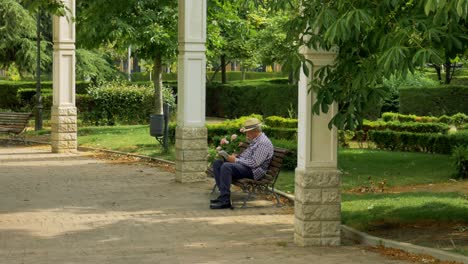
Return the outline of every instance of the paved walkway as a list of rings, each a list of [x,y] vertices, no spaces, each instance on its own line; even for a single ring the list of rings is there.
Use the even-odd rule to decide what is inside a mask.
[[[49,147],[25,146],[3,146],[0,150],[0,263],[10,264],[23,263],[27,264],[56,263],[128,263],[132,264],[149,263],[327,263],[403,263],[395,260],[390,260],[356,246],[300,248],[293,244],[293,222],[292,207],[277,208],[269,201],[259,201],[249,204],[250,208],[215,211],[208,209],[210,182],[191,184],[174,183],[174,175],[158,168],[140,163],[134,164],[119,164],[93,158],[91,153],[67,154],[52,154]]]

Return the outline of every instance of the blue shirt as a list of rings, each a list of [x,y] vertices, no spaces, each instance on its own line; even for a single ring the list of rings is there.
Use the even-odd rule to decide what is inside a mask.
[[[274,148],[272,143],[264,133],[262,133],[251,141],[249,147],[244,150],[236,159],[235,162],[246,166],[251,168],[255,180],[261,179],[266,173],[274,153]]]

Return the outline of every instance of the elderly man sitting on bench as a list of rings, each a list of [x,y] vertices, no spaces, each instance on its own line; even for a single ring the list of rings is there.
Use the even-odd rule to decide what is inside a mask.
[[[216,199],[210,201],[210,209],[223,209],[232,208],[230,196],[230,187],[233,179],[248,178],[258,180],[264,176],[268,168],[274,153],[274,148],[270,140],[261,130],[261,123],[257,118],[252,118],[245,121],[240,131],[246,134],[247,141],[250,143],[248,148],[243,151],[240,155],[232,154],[226,157],[225,161],[221,160],[216,160],[213,164],[213,170],[215,177],[216,184],[220,191],[220,196]]]

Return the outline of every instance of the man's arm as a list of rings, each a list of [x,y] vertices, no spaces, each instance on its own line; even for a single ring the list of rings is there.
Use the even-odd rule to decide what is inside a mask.
[[[252,150],[252,155],[251,157],[247,156],[243,156],[236,159],[235,158],[235,162],[242,164],[251,168],[255,168],[258,167],[269,158],[270,155],[268,155],[272,152],[272,148],[270,151],[270,146],[265,144],[259,144],[256,148]]]

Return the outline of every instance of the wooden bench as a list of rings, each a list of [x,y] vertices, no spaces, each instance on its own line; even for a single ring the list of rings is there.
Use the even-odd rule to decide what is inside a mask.
[[[0,112],[0,133],[7,133],[16,137],[20,136],[25,130],[28,125],[29,120],[33,115],[32,113],[18,112]],[[24,138],[23,136],[23,140],[24,142]]]
[[[288,154],[289,150],[281,148],[274,147],[274,153],[271,162],[265,175],[261,179],[257,180],[246,178],[235,180],[233,180],[232,184],[241,188],[243,192],[247,193],[247,195],[243,202],[243,209],[246,205],[247,201],[251,199],[253,194],[257,193],[272,194],[275,198],[277,202],[277,206],[280,206],[280,202],[279,197],[274,188],[276,182],[285,156]],[[206,172],[209,177],[214,177],[213,169],[210,165]],[[248,143],[242,143],[240,147],[240,154],[248,147]],[[213,193],[217,187],[215,182],[215,185],[213,186],[212,193]]]

